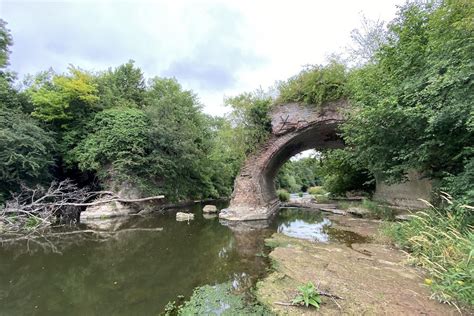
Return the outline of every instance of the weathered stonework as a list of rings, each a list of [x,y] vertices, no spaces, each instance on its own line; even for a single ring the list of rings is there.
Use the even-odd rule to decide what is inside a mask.
[[[340,148],[344,145],[337,132],[338,125],[343,121],[343,110],[348,107],[348,103],[344,100],[328,103],[320,107],[310,107],[294,103],[276,106],[270,114],[272,122],[272,133],[268,140],[252,155],[248,157],[234,184],[234,190],[229,207],[221,212],[219,216],[224,219],[231,220],[258,220],[270,218],[279,205],[279,202],[275,192],[274,179],[280,167],[290,158],[296,154],[305,150],[311,149]]]

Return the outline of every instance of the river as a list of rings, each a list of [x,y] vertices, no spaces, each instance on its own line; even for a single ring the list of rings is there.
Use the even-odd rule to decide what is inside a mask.
[[[108,229],[124,232],[105,237],[92,234],[74,235],[66,240],[46,242],[40,247],[35,242],[6,245],[0,248],[0,315],[156,315],[162,312],[167,302],[176,300],[179,295],[189,298],[194,288],[208,284],[218,284],[231,281],[237,291],[248,291],[266,272],[269,265],[266,255],[269,251],[264,244],[264,239],[277,231],[291,236],[325,242],[346,237],[331,233],[331,221],[320,213],[286,208],[272,222],[256,222],[230,225],[221,223],[216,216],[203,216],[201,206],[197,205],[187,210],[195,213],[195,220],[180,222],[175,220],[175,211],[118,219],[108,222]],[[163,231],[133,230],[129,228],[163,228]],[[81,223],[80,229],[91,229]]]

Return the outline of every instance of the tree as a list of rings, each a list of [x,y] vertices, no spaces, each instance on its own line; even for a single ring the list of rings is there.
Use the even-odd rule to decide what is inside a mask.
[[[0,74],[3,74],[3,69],[5,69],[9,64],[9,56],[10,52],[9,47],[13,44],[13,40],[9,29],[7,29],[6,25],[8,24],[2,19],[0,19]]]
[[[113,70],[111,69],[97,76],[96,80],[98,87],[101,107],[105,109],[114,106],[128,106],[143,107],[145,100],[146,85],[141,69],[134,66],[134,62],[131,60],[125,64],[121,65]]]
[[[239,134],[242,147],[241,150],[244,154],[249,154],[261,143],[268,138],[271,131],[271,120],[268,114],[272,105],[273,105],[272,98],[268,96],[262,91],[257,90],[257,91],[250,93],[243,93],[234,97],[229,97],[225,99],[225,105],[231,107],[232,111],[228,118],[234,128],[233,132]]]
[[[31,115],[44,122],[56,124],[59,129],[66,127],[69,122],[81,119],[94,109],[94,106],[99,99],[97,95],[97,86],[94,82],[92,75],[80,69],[71,66],[68,68],[69,74],[65,75],[56,75],[52,71],[39,74],[32,86],[27,89],[35,109]]]
[[[443,177],[444,173],[455,175],[466,169],[464,165],[473,155],[472,147],[473,131],[469,124],[473,115],[472,94],[474,90],[472,78],[474,67],[472,61],[474,28],[472,21],[474,14],[474,4],[470,1],[457,0],[429,3],[412,2],[401,8],[397,17],[389,26],[389,34],[387,42],[376,51],[374,63],[367,65],[351,74],[349,84],[352,100],[359,108],[351,117],[343,128],[345,141],[353,147],[359,160],[372,171],[382,174],[387,180],[400,181],[408,169],[415,169],[433,177]]]
[[[205,117],[201,111],[201,107],[195,94],[190,91],[183,90],[179,83],[174,79],[155,78],[150,81],[150,88],[147,94],[147,106],[144,111],[150,120],[149,134],[152,150],[150,155],[151,173],[157,178],[162,179],[162,188],[168,197],[177,199],[191,196],[197,198],[211,195],[218,195],[214,188],[210,177],[212,168],[206,159],[211,147],[209,126]]]
[[[107,181],[118,182],[130,180],[136,181],[136,177],[141,175],[143,169],[147,164],[147,154],[149,150],[147,128],[149,125],[149,121],[142,110],[131,108],[113,108],[98,113],[88,125],[89,134],[71,151],[72,159],[76,162],[81,170],[98,172],[99,176],[104,183]],[[115,177],[110,180],[110,176]]]
[[[371,20],[363,15],[361,21],[361,27],[358,29],[351,30],[351,37],[353,44],[348,50],[351,58],[356,64],[361,65],[373,60],[379,48],[387,42],[388,34],[383,21],[377,20]]]
[[[36,121],[27,115],[16,110],[0,105],[0,201],[7,196],[18,189],[21,183],[28,184],[36,184],[48,179],[50,175],[49,170],[53,163],[53,153],[55,146],[55,142],[51,134],[43,130]]]

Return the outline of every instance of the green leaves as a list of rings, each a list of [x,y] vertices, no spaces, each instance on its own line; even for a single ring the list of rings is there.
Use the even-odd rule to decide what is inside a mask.
[[[48,168],[53,165],[52,153],[55,147],[55,142],[51,134],[43,130],[36,121],[27,115],[22,113],[17,110],[13,110],[0,105],[0,193],[5,193],[16,190],[21,183],[34,184],[49,177]]]
[[[87,112],[94,108],[94,104],[100,99],[97,95],[97,87],[91,75],[81,70],[71,66],[69,69],[69,75],[60,75],[50,74],[38,77],[33,85],[27,90],[30,96],[35,109],[32,116],[48,123],[59,123],[63,124],[73,120],[79,119]]]
[[[353,112],[343,129],[343,135],[346,142],[354,148],[355,155],[360,162],[373,172],[379,173],[389,180],[400,181],[407,170],[414,169],[435,177],[441,177],[443,172],[457,174],[463,170],[463,163],[473,156],[464,149],[472,145],[473,131],[469,126],[472,116],[473,107],[472,100],[474,64],[471,59],[474,49],[472,20],[474,16],[474,5],[472,1],[456,0],[425,4],[420,2],[410,3],[401,8],[397,18],[389,26],[390,34],[388,42],[377,50],[374,62],[352,72],[349,77],[349,88],[352,102],[360,108]]]
[[[298,287],[299,294],[293,299],[292,303],[294,304],[303,305],[307,307],[312,306],[318,309],[320,308],[321,300],[321,299],[320,295],[317,289],[312,282],[308,282],[308,283]]]
[[[299,102],[311,105],[318,106],[326,102],[338,100],[346,96],[346,88],[347,76],[345,66],[335,61],[333,61],[325,66],[309,66],[297,75],[280,84],[278,88],[280,93],[277,103]]]

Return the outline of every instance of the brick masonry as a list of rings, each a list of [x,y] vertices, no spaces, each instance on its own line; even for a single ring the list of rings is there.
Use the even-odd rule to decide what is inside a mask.
[[[290,158],[296,154],[308,149],[315,149],[338,148],[343,147],[343,143],[338,134],[338,126],[343,120],[343,111],[349,107],[347,101],[343,100],[335,102],[328,103],[320,107],[310,107],[295,103],[291,103],[277,106],[270,112],[272,123],[272,132],[267,141],[263,143],[257,151],[248,157],[234,183],[234,189],[229,207],[220,213],[221,218],[229,220],[255,220],[266,219],[272,216],[279,204],[275,190],[274,179],[280,167]]]

